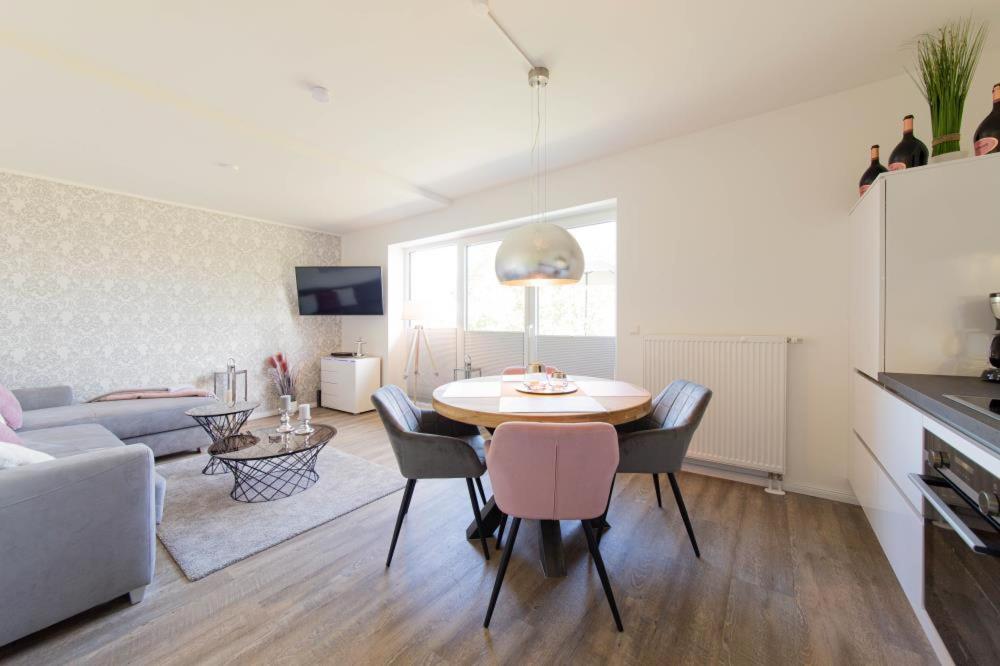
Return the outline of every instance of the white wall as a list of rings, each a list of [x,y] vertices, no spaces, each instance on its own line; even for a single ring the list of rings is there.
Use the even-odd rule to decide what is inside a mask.
[[[792,346],[789,367],[788,488],[847,497],[845,434],[848,420],[847,352],[848,212],[857,197],[857,181],[866,166],[869,144],[881,143],[885,157],[899,139],[901,117],[909,112],[917,115],[917,135],[930,145],[928,108],[907,76],[901,76],[691,135],[664,141],[549,174],[548,203],[553,210],[605,199],[617,199],[619,239],[618,376],[628,381],[641,382],[641,335],[659,333],[722,334],[785,334],[804,337],[804,344]],[[528,190],[524,181],[459,199],[447,209],[343,236],[343,263],[389,265],[389,245],[520,217],[528,210]],[[391,356],[384,381],[399,382],[397,326],[386,318],[344,318],[344,340],[365,337],[371,353]],[[966,106],[963,146],[971,146],[971,134],[990,108],[990,88],[1000,77],[1000,50],[985,54]]]

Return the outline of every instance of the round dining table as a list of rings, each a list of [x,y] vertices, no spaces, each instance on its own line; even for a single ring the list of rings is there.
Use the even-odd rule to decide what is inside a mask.
[[[433,391],[433,407],[439,414],[456,421],[491,429],[508,422],[568,423],[603,422],[618,425],[641,419],[651,411],[651,394],[643,388],[621,381],[583,376],[569,376],[570,383],[577,389],[571,393],[555,395],[537,395],[524,392],[524,376],[507,375],[467,379],[442,385]],[[540,524],[540,560],[545,577],[561,577],[567,574],[559,520],[541,520]],[[484,507],[480,523],[487,534],[492,535],[499,526],[502,513],[491,496]],[[466,530],[467,539],[474,540],[481,538],[475,520]],[[606,529],[610,526],[599,517],[594,524],[599,529]]]

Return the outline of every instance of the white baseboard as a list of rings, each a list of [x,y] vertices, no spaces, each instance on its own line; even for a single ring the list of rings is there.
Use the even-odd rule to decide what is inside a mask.
[[[766,474],[706,462],[686,461],[681,468],[685,471],[765,487],[769,484]],[[790,482],[786,479],[782,484],[785,491],[798,493],[844,503],[857,505],[858,502],[854,494],[848,491],[843,491],[794,482]]]

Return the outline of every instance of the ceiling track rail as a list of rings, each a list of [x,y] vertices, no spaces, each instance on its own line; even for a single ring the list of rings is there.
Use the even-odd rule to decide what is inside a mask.
[[[484,9],[486,16],[490,19],[497,29],[506,40],[528,65],[529,69],[533,69],[537,66],[497,18],[493,13],[488,0],[478,0]]]

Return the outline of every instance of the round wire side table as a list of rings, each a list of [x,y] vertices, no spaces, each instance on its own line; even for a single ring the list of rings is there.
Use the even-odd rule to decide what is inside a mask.
[[[185,411],[186,415],[191,416],[206,432],[211,438],[213,445],[223,438],[237,434],[244,425],[255,408],[259,406],[259,402],[250,402],[242,401],[231,405],[221,402],[195,407]],[[226,473],[227,468],[213,457],[209,446],[210,460],[202,470],[203,474],[210,475]]]

